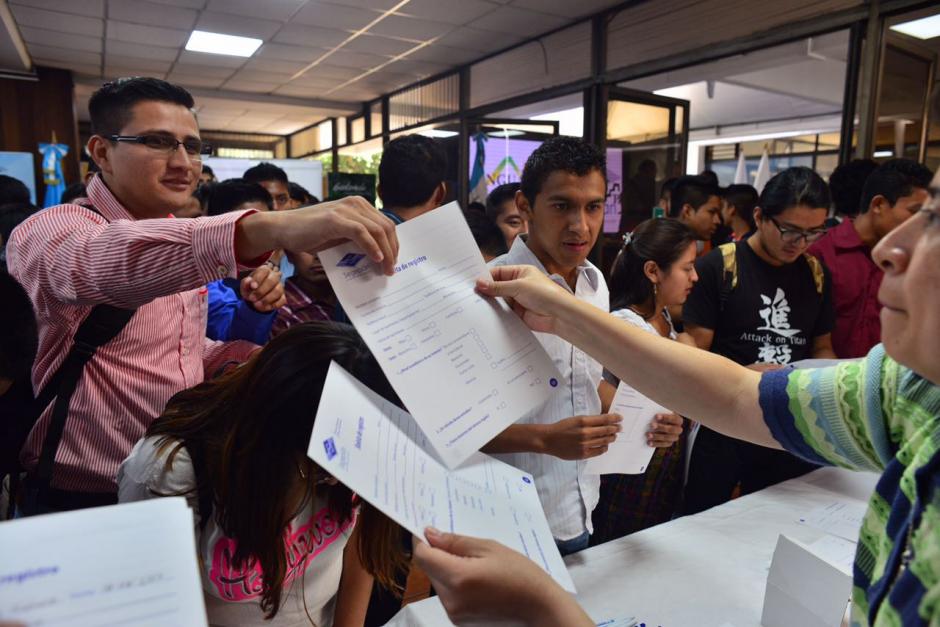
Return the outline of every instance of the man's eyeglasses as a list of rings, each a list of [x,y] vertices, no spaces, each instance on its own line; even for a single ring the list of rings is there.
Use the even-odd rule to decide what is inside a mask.
[[[142,144],[148,148],[168,155],[176,151],[181,144],[191,161],[201,161],[204,156],[211,155],[212,146],[197,139],[188,139],[180,141],[169,135],[148,134],[132,136],[128,135],[111,135],[108,139],[115,142],[126,142]]]
[[[784,243],[791,244],[798,244],[801,240],[805,240],[806,244],[809,245],[817,241],[826,234],[827,230],[824,228],[807,231],[785,227],[780,225],[773,217],[767,218],[772,222],[779,232]]]

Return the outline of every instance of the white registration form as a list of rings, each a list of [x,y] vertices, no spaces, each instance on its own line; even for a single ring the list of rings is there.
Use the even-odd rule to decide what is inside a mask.
[[[0,524],[0,619],[28,624],[81,626],[90,625],[206,625],[207,621],[195,549],[192,513],[181,496],[14,520]]]
[[[503,301],[480,296],[475,290],[475,280],[490,275],[456,202],[451,203],[398,226],[399,260],[395,275],[388,277],[351,243],[320,252],[319,257],[343,308],[377,359],[400,398],[421,427],[442,461],[453,469],[492,438],[527,413],[543,405],[558,385],[558,372],[537,339]]]
[[[493,539],[529,557],[569,591],[574,592],[574,586],[553,539],[531,475],[481,453],[474,454],[459,470],[449,470],[432,455],[427,439],[410,415],[371,391],[334,362],[330,368],[318,409],[307,455],[322,468],[417,537],[423,538],[425,526],[433,526],[443,531]]]
[[[645,472],[655,449],[647,444],[646,434],[655,415],[659,413],[671,413],[670,411],[641,394],[633,388],[621,382],[618,386],[609,411],[620,415],[623,419],[621,423],[622,429],[615,441],[610,444],[604,454],[585,460],[585,472],[592,474],[641,474]]]

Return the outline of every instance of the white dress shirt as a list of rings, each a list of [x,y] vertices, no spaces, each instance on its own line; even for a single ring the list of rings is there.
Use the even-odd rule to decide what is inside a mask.
[[[553,535],[556,540],[570,540],[593,530],[591,515],[599,499],[600,476],[584,474],[585,462],[563,460],[551,455],[531,453],[514,453],[494,456],[512,465],[532,474]],[[584,352],[553,334],[535,333],[537,338],[550,356],[561,375],[558,387],[543,407],[519,419],[518,424],[550,424],[572,416],[601,414],[601,403],[597,390],[602,377],[602,365]],[[609,293],[605,280],[597,267],[586,261],[580,267],[573,292],[562,277],[556,274],[549,275],[551,279],[578,298],[605,311],[609,311]],[[509,252],[491,261],[489,265],[531,265],[548,274],[544,266],[526,245],[523,235],[516,237]]]

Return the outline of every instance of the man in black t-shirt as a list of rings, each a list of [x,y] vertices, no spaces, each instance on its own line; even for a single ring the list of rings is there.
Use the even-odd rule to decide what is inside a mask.
[[[754,210],[756,229],[747,240],[719,247],[697,261],[696,268],[699,278],[682,310],[686,329],[699,347],[725,356],[738,363],[760,369],[775,368],[808,358],[834,358],[830,339],[834,321],[829,273],[819,261],[805,254],[806,248],[824,234],[830,194],[821,178],[807,168],[793,168],[773,177],[763,192],[760,206]],[[686,490],[686,513],[694,513],[727,501],[740,484],[741,493],[749,493],[809,471],[815,467],[786,453],[732,439],[702,427],[695,439]]]

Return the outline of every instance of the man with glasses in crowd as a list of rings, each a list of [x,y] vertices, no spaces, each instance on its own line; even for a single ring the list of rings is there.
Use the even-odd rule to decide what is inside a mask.
[[[93,134],[86,149],[101,171],[88,184],[87,198],[45,210],[28,219],[13,232],[7,250],[10,273],[26,288],[37,314],[39,348],[32,375],[34,390],[41,390],[64,362],[81,323],[99,304],[135,311],[118,335],[98,349],[84,367],[71,398],[51,472],[51,489],[44,489],[39,500],[30,499],[25,514],[76,509],[116,502],[115,470],[171,396],[212,376],[228,363],[244,360],[257,346],[246,342],[216,343],[205,338],[207,283],[262,265],[273,248],[314,252],[351,238],[390,275],[398,252],[393,223],[360,198],[349,198],[289,212],[236,211],[219,216],[186,220],[172,218],[173,211],[186,206],[202,172],[202,157],[210,151],[200,138],[191,95],[180,87],[154,78],[131,78],[105,84],[88,103]],[[50,425],[53,403],[40,416],[20,453],[21,462],[35,480],[37,465]],[[265,299],[266,282],[251,293],[252,299]]]
[[[834,322],[830,276],[818,259],[806,254],[807,248],[824,235],[830,199],[826,183],[809,168],[791,168],[776,175],[765,186],[754,214],[756,227],[752,235],[743,241],[723,245],[697,260],[696,267],[699,278],[683,307],[684,326],[699,348],[720,354],[740,364],[763,370],[777,368],[807,358],[835,358],[830,337]],[[787,453],[753,445],[702,427],[694,442],[686,492],[686,512],[695,513],[726,501],[738,490],[746,494],[804,473],[815,467]]]

